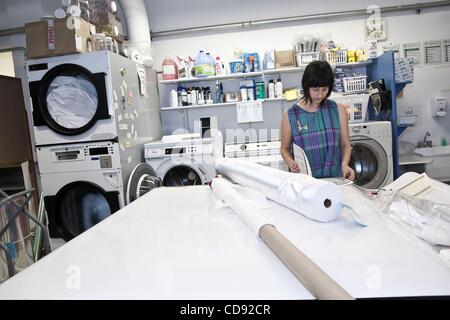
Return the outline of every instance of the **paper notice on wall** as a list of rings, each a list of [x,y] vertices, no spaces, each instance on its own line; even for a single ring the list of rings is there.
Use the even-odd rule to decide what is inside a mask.
[[[299,169],[299,172],[303,174],[312,176],[312,174],[309,162],[307,157],[303,149],[294,143],[293,145],[294,157],[295,162],[296,162]]]
[[[146,82],[146,74],[145,69],[142,65],[138,65],[137,68],[138,77],[139,81],[140,94],[146,97],[147,97]]]
[[[138,132],[136,130],[134,133],[134,140],[137,140],[138,136]]]
[[[136,120],[135,119],[135,117],[133,113],[129,113],[131,114],[129,116],[132,121]]]
[[[118,122],[121,122],[123,118],[122,114],[119,114],[117,117]]]
[[[125,150],[125,148],[123,144],[121,142],[120,145],[119,144],[121,150],[122,150],[123,153]]]
[[[128,86],[126,81],[124,79],[122,82],[122,86],[125,91],[127,90]]]
[[[134,134],[134,124],[132,124],[131,127],[131,134]]]
[[[137,111],[135,109],[135,112],[134,112],[137,119],[139,116],[139,115]]]
[[[132,133],[131,132],[127,132],[127,139],[132,139]]]
[[[117,96],[117,94],[115,90],[113,90],[113,96],[114,102],[117,102],[118,101]]]
[[[114,109],[115,110],[119,108],[119,106],[117,102],[116,102],[113,103]]]
[[[124,116],[124,118],[128,120],[129,118],[130,120],[130,116],[129,113],[125,113]]]
[[[241,102],[237,103],[236,107],[237,113],[237,123],[261,122],[263,121],[263,117],[262,102],[260,101],[247,101],[245,102]]]
[[[421,44],[419,43],[408,43],[403,45],[404,53],[404,57],[407,58],[413,58],[413,61],[414,65],[420,65],[422,62],[422,51]]]
[[[130,157],[132,156],[128,157],[127,162],[130,163],[132,162],[132,157]]]
[[[128,129],[128,124],[119,124],[119,130],[127,131]]]

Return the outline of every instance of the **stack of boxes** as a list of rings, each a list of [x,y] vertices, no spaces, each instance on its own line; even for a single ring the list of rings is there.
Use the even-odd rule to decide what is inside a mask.
[[[36,22],[27,23],[25,26],[27,51],[28,58],[32,59],[77,53],[83,53],[92,51],[90,36],[96,33],[103,33],[117,42],[120,50],[124,39],[122,25],[119,18],[116,16],[112,0],[91,0],[89,1],[77,1],[81,13],[79,17],[72,17],[69,12],[66,17],[61,19],[49,17]]]

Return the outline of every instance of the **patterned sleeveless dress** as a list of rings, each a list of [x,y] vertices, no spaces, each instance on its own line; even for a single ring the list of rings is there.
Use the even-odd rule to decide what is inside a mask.
[[[326,99],[316,112],[310,112],[306,111],[296,104],[287,111],[292,133],[293,142],[304,150],[310,164],[313,177],[318,178],[336,177],[342,176],[340,136],[339,112],[337,105],[333,100]]]

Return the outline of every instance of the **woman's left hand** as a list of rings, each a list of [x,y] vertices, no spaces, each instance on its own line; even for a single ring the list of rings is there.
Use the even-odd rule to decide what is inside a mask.
[[[353,181],[355,178],[355,172],[352,168],[347,165],[343,165],[342,168],[343,177],[344,179],[348,179]]]

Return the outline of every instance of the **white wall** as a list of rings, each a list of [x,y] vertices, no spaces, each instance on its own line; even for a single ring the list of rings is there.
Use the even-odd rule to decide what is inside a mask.
[[[408,0],[361,0],[357,1],[353,0],[324,0],[320,1],[302,0],[213,0],[191,0],[187,1],[173,0],[145,0],[147,4],[147,9],[150,21],[150,27],[153,32],[175,29],[209,25],[247,21],[316,14],[331,12],[338,12],[352,10],[364,10],[371,5],[377,5],[380,7],[385,7],[416,3],[434,2],[436,0],[424,0],[420,1]]]
[[[1,53],[0,54],[0,75],[6,75],[4,76],[14,77],[15,75],[14,68],[14,64],[12,54],[11,52],[3,52]]]
[[[293,36],[297,33],[307,32],[318,33],[322,35],[329,34],[335,42],[350,48],[355,48],[363,45],[363,24],[366,19],[362,18],[341,19],[337,21],[320,21],[313,23],[248,31],[232,32],[206,35],[202,34],[169,39],[159,38],[152,39],[155,58],[155,67],[160,71],[162,61],[165,56],[175,57],[177,55],[190,56],[194,57],[200,48],[226,59],[231,59],[233,52],[233,48],[237,47],[247,51],[256,51],[260,53],[269,48],[288,49],[292,47]],[[450,141],[450,115],[445,118],[436,120],[431,118],[429,110],[429,95],[444,94],[450,101],[450,65],[440,65],[438,66],[421,66],[415,68],[415,80],[413,84],[408,85],[404,91],[404,98],[399,99],[400,109],[405,106],[414,108],[419,116],[417,125],[406,130],[401,139],[411,141],[416,141],[422,138],[426,131],[430,131],[433,143],[439,143],[441,135],[446,136]],[[413,12],[384,15],[387,21],[388,38],[386,42],[397,43],[416,42],[440,39],[450,39],[450,6],[438,10],[434,9],[423,10],[419,15]],[[345,1],[341,10],[350,10],[349,1]],[[186,15],[194,14],[186,8]],[[292,12],[291,16],[299,13]]]

